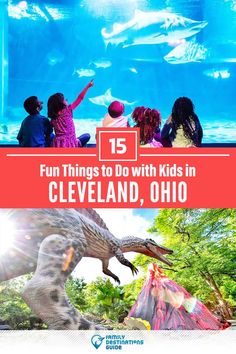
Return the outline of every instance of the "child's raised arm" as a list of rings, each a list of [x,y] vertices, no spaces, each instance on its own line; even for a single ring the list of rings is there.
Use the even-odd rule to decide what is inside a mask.
[[[74,110],[81,102],[84,98],[89,88],[93,86],[95,81],[91,80],[82,91],[78,96],[76,99],[71,105],[72,110]]]

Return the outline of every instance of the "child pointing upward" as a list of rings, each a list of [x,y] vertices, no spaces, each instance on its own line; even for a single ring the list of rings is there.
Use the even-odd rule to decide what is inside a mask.
[[[86,144],[90,138],[90,134],[84,134],[77,139],[75,129],[73,118],[73,110],[81,103],[85,96],[89,88],[94,85],[93,80],[91,80],[81,92],[73,103],[69,104],[64,97],[63,93],[57,93],[49,97],[48,102],[48,117],[51,118],[51,123],[53,127],[55,132],[55,136],[52,142],[52,147],[80,147]]]

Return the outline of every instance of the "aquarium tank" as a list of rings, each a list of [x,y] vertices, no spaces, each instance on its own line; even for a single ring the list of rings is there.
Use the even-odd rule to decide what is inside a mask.
[[[101,120],[107,112],[108,105],[114,100],[121,100],[125,106],[125,113],[129,118],[132,126],[131,113],[136,106],[144,106],[160,110],[163,124],[170,114],[175,99],[181,96],[188,96],[194,103],[196,112],[203,126],[205,143],[236,143],[236,125],[235,121],[236,103],[235,95],[236,81],[236,0],[68,0],[22,1],[8,0],[0,0],[0,17],[1,37],[0,41],[1,67],[0,128],[0,143],[17,143],[16,138],[21,122],[27,115],[23,108],[23,102],[29,96],[35,95],[44,102],[42,114],[47,116],[47,101],[49,96],[57,92],[62,92],[69,102],[73,101],[88,82],[94,78],[94,84],[79,107],[73,113],[78,136],[86,132],[91,133],[91,142],[95,142],[96,127],[101,126]]]

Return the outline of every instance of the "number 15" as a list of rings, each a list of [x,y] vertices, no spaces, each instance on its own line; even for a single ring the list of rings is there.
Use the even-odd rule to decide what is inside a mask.
[[[126,138],[111,138],[113,139],[109,139],[109,141],[111,145],[111,154],[122,154],[126,153],[127,149],[126,144],[125,146]]]

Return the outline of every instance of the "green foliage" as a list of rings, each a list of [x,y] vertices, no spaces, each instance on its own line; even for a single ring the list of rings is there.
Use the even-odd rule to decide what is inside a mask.
[[[87,285],[83,280],[70,278],[67,284],[67,292],[71,301],[75,307],[85,314],[93,315],[105,320],[110,320],[118,322],[123,322],[124,317],[126,317],[129,311],[136,300],[139,293],[143,285],[144,279],[142,278],[132,282],[133,283],[123,286],[116,286],[108,279],[99,277],[95,280]]]
[[[174,254],[168,258],[173,260],[173,267],[168,267],[161,265],[167,275],[185,288],[194,295],[213,309],[218,309],[219,305],[227,310],[227,305],[236,306],[236,221],[236,209],[162,209],[158,214],[152,227],[149,231],[154,232],[162,237],[164,245],[174,250]],[[135,264],[140,266],[145,270],[151,259],[140,255],[136,257]],[[223,299],[224,305],[221,304]]]
[[[45,324],[33,314],[31,310],[26,304],[21,297],[20,294],[22,292],[25,282],[28,277],[22,277],[18,279],[13,280],[0,284],[0,319],[5,321],[11,328],[15,330],[32,329],[43,329],[48,327]]]
[[[126,301],[129,306],[129,310],[130,310],[132,306],[136,301],[139,294],[143,286],[145,281],[145,277],[140,277],[140,278],[133,281],[129,284],[127,284],[123,286],[124,294],[124,301]]]
[[[78,278],[74,279],[71,275],[66,284],[66,290],[67,294],[70,299],[70,300],[78,310],[82,311],[82,312],[86,310],[87,308],[86,294],[85,292],[87,284],[86,283],[83,278]]]
[[[125,295],[124,290],[121,286],[114,286],[109,279],[104,279],[99,277],[93,282],[87,285],[85,293],[88,304],[87,310],[94,315],[100,316],[104,319],[112,319],[110,320],[121,322],[127,314],[129,310],[129,303],[124,298]]]
[[[88,284],[85,283],[83,279],[76,279],[70,278],[67,284],[67,293],[71,301],[76,308],[83,313],[95,316],[105,320],[110,320],[118,322],[123,322],[123,320],[127,315],[132,306],[135,302],[144,282],[144,278],[143,277],[134,281],[130,284],[122,286],[116,286],[108,279],[98,277],[96,280]]]

